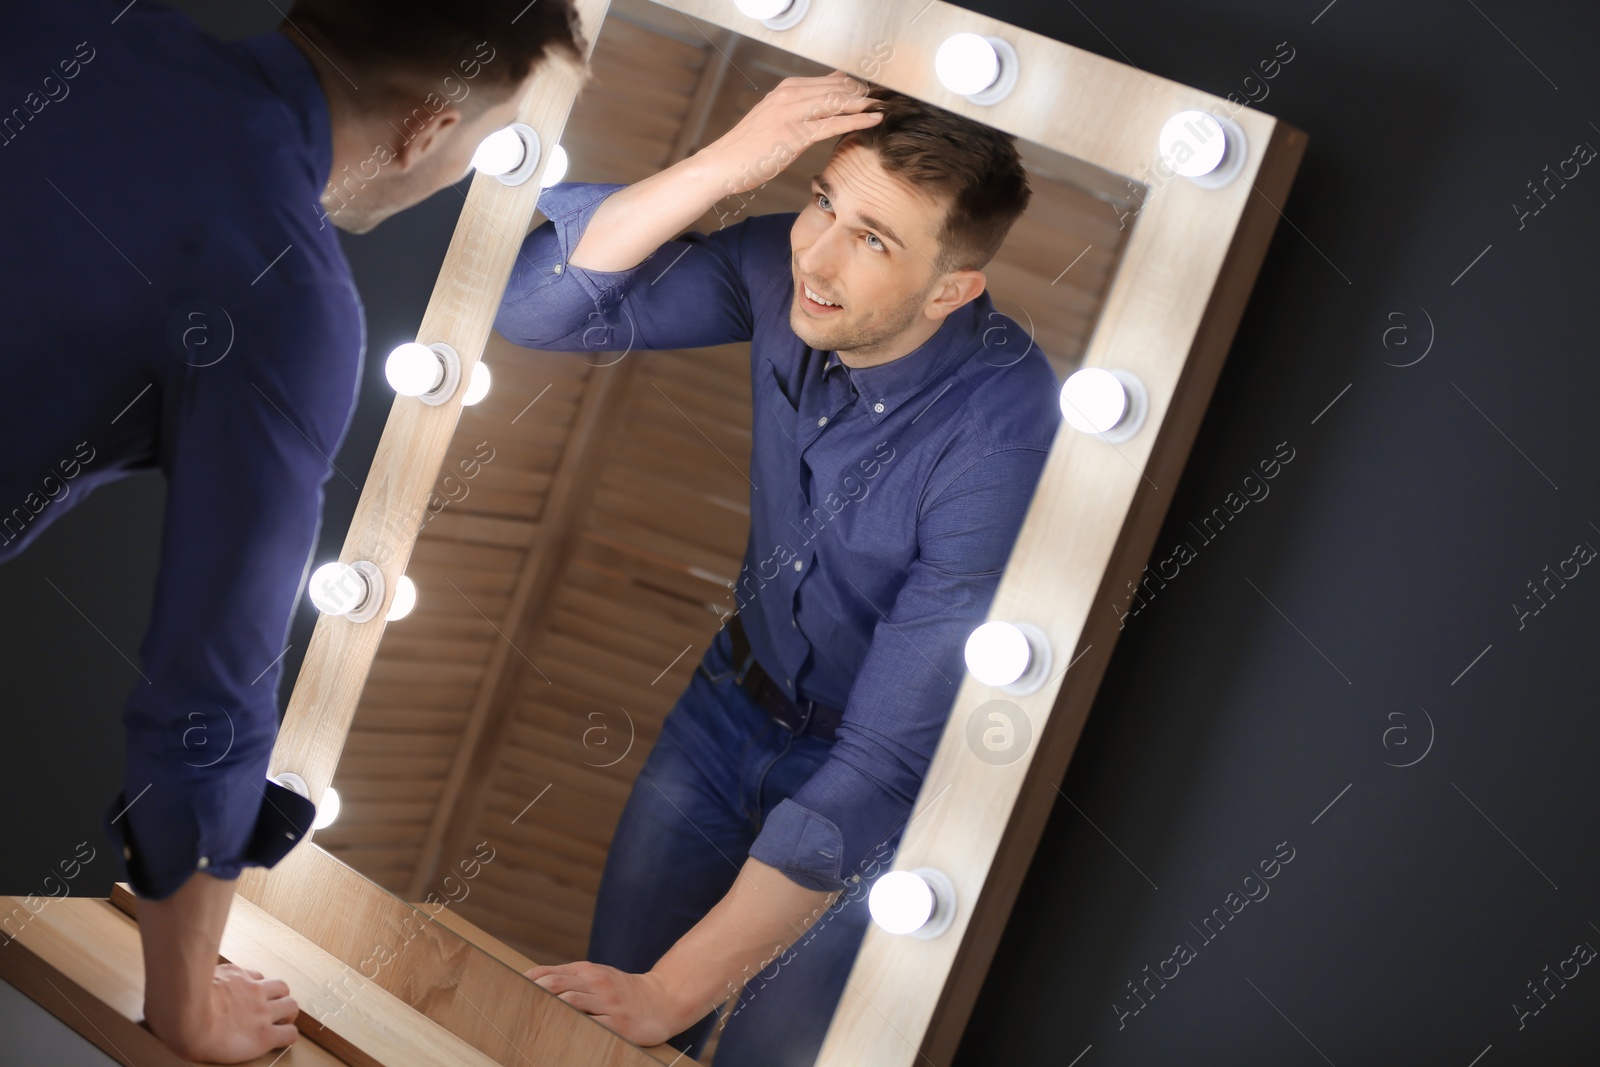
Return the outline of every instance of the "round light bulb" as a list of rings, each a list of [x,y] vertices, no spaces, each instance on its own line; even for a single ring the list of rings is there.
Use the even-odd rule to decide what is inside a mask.
[[[965,96],[978,94],[993,85],[999,79],[1001,62],[997,49],[984,37],[975,33],[963,32],[952,35],[941,44],[935,56],[935,70],[940,83],[952,92]]]
[[[396,347],[388,356],[385,366],[386,379],[399,395],[418,397],[438,387],[445,379],[445,371],[440,356],[428,346],[415,342],[407,342]]]
[[[408,576],[402,575],[397,582],[394,596],[389,609],[385,617],[386,621],[395,621],[405,618],[415,607],[417,596],[415,583]]]
[[[1000,687],[1015,683],[1026,671],[1032,658],[1032,652],[1026,635],[1014,624],[1002,621],[991,621],[978,626],[968,638],[965,648],[965,660],[972,675],[985,685]]]
[[[949,879],[940,870],[924,867],[913,870],[891,871],[878,878],[869,894],[868,902],[869,912],[873,921],[887,932],[930,939],[942,934],[952,924],[955,908],[955,890]]]
[[[1123,382],[1111,372],[1100,368],[1083,368],[1071,374],[1063,385],[1060,396],[1060,407],[1066,421],[1074,428],[1085,433],[1100,434],[1108,432],[1121,421],[1128,408],[1128,394]]]
[[[1159,153],[1180,176],[1192,178],[1203,176],[1215,171],[1222,161],[1228,143],[1222,127],[1211,115],[1199,110],[1185,110],[1174,115],[1164,124],[1159,137]]]
[[[491,374],[487,365],[480,360],[474,367],[470,377],[469,384],[461,403],[466,406],[475,405],[485,397],[489,391],[491,383]]]
[[[338,791],[330,785],[324,792],[321,804],[317,808],[312,826],[312,830],[320,830],[332,824],[339,816],[341,809],[341,800]]]
[[[558,144],[552,151],[550,160],[540,182],[541,188],[548,188],[561,182],[565,177],[568,167],[568,156],[564,148]]]
[[[342,616],[357,608],[369,595],[368,583],[359,570],[352,566],[341,562],[331,562],[320,567],[313,573],[308,584],[308,592],[315,607],[323,614]]]
[[[908,934],[924,925],[933,912],[935,903],[933,891],[925,880],[909,871],[892,871],[880,877],[869,895],[869,911],[874,921],[888,932],[896,934]]]
[[[472,159],[472,167],[493,177],[508,173],[520,165],[525,158],[527,146],[522,137],[511,127],[506,127],[485,137],[478,147]]]
[[[739,11],[748,17],[759,20],[764,20],[778,17],[788,10],[791,5],[792,0],[736,0],[736,5]]]

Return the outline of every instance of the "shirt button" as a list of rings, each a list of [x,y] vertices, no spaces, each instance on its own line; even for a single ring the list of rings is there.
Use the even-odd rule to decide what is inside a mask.
[[[563,265],[558,263],[553,268],[553,273],[558,275],[562,273],[563,269]]]
[[[793,688],[793,680],[786,678],[785,683],[786,688]]]
[[[794,570],[799,571],[803,569],[803,562],[800,560],[794,560]]]
[[[797,630],[798,628],[797,620],[791,619],[791,627]]]
[[[885,405],[881,402],[877,402],[874,406],[874,411],[877,413],[881,413],[885,410]]]
[[[209,866],[210,862],[208,857],[203,856],[198,859],[197,868],[201,870],[206,870]]]
[[[124,859],[131,861],[132,857],[132,852],[131,847],[124,845],[123,851]]]
[[[818,427],[822,427],[826,425],[828,419],[826,416],[818,417],[817,423]]]

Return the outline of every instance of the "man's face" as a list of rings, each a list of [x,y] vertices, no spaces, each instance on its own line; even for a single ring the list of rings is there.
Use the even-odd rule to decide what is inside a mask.
[[[944,198],[932,196],[884,170],[875,152],[845,138],[822,173],[812,180],[811,199],[791,228],[791,248],[795,290],[790,312],[790,327],[811,349],[870,354],[894,348],[894,339],[925,326],[924,309],[943,274],[934,266],[940,246],[937,235],[949,207]]]
[[[357,165],[337,171],[321,201],[335,227],[353,233],[366,233],[390,216],[416,204],[471,174],[471,160],[484,137],[514,122],[523,87],[479,111],[468,106],[471,117],[453,104],[440,111],[422,131],[413,133],[416,128],[384,120],[374,124],[374,154]],[[392,156],[386,164],[376,150],[378,143],[390,145]],[[410,139],[395,136],[397,125]]]

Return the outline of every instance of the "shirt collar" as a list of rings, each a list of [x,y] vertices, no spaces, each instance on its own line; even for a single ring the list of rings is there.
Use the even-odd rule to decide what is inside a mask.
[[[836,350],[829,352],[822,371],[826,377],[836,366],[841,368],[865,403],[868,415],[876,425],[899,407],[953,371],[971,351],[982,331],[985,314],[994,311],[988,293],[984,293],[946,318],[934,335],[913,351],[887,363],[865,368],[851,368],[842,363]]]
[[[328,102],[312,62],[297,45],[281,32],[275,30],[237,40],[234,44],[255,61],[273,92],[282,98],[300,124],[312,180],[319,195],[330,179],[333,159],[331,122]]]

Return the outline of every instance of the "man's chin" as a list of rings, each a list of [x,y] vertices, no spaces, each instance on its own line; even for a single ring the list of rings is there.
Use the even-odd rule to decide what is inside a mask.
[[[381,223],[397,211],[392,209],[374,211],[370,210],[356,213],[348,207],[327,216],[328,221],[338,230],[355,235],[368,234]]]
[[[820,330],[815,323],[797,305],[792,305],[789,318],[791,328],[798,338],[811,349],[819,351],[830,351],[836,347],[834,338]]]

